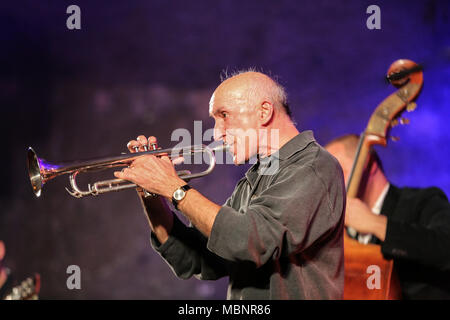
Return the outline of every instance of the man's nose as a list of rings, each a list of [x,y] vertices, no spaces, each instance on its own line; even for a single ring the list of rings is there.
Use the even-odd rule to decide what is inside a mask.
[[[222,126],[216,122],[215,126],[214,127],[214,140],[217,141],[224,140],[225,132],[223,126]]]

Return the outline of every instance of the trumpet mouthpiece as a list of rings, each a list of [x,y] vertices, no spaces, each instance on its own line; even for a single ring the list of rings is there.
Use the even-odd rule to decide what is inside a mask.
[[[212,149],[214,152],[225,151],[225,152],[228,151],[229,147],[230,146],[226,144],[222,144],[222,145],[217,146]]]

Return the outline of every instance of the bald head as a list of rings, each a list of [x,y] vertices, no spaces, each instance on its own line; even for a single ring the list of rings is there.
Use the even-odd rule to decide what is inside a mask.
[[[263,73],[252,71],[246,71],[235,75],[223,81],[214,92],[210,100],[209,113],[215,119],[214,134],[215,140],[222,140],[231,147],[233,145],[234,163],[243,163],[258,153],[261,156],[272,153],[271,149],[277,149],[287,139],[298,132],[285,108],[286,104],[286,95],[283,88],[275,81]],[[279,139],[270,142],[268,132],[279,134]]]
[[[287,96],[284,88],[272,78],[267,75],[260,72],[252,71],[244,71],[242,72],[235,73],[223,80],[221,84],[214,93],[212,99],[218,95],[226,95],[232,98],[240,101],[250,107],[255,106],[265,101],[271,103],[277,110],[285,112],[291,118],[291,113],[287,101]]]
[[[339,162],[343,170],[345,180],[347,183],[347,179],[351,171],[358,147],[360,138],[357,134],[347,134],[332,140],[325,145],[326,150],[332,154]],[[376,152],[372,148],[371,150],[368,167],[372,167],[375,163],[382,173],[383,171],[382,164]]]
[[[340,148],[345,155],[349,158],[353,159],[356,153],[356,151],[358,147],[359,140],[359,136],[355,134],[347,134],[332,140],[324,147],[328,149],[331,148]]]

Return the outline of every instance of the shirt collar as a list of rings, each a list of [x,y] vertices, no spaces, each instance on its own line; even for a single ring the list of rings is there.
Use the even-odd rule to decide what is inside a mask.
[[[278,150],[274,153],[268,157],[259,159],[245,174],[248,181],[252,182],[257,179],[261,172],[257,171],[265,171],[264,167],[268,166],[272,162],[276,159],[282,161],[288,159],[296,153],[301,151],[306,148],[308,144],[315,141],[313,133],[310,129],[302,132],[298,134],[286,143]]]
[[[270,157],[275,157],[281,160],[285,160],[289,158],[298,152],[304,149],[310,143],[315,141],[313,133],[310,129],[302,132],[298,134],[281,147],[278,151],[271,155]]]
[[[372,209],[372,213],[373,212],[376,214],[380,214],[384,200],[387,194],[390,185],[388,182],[379,196]]]

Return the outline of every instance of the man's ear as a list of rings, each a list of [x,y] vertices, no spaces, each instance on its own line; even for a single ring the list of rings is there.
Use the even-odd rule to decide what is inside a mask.
[[[261,125],[266,125],[272,120],[274,113],[274,108],[273,104],[267,101],[265,101],[261,104],[258,115]]]

